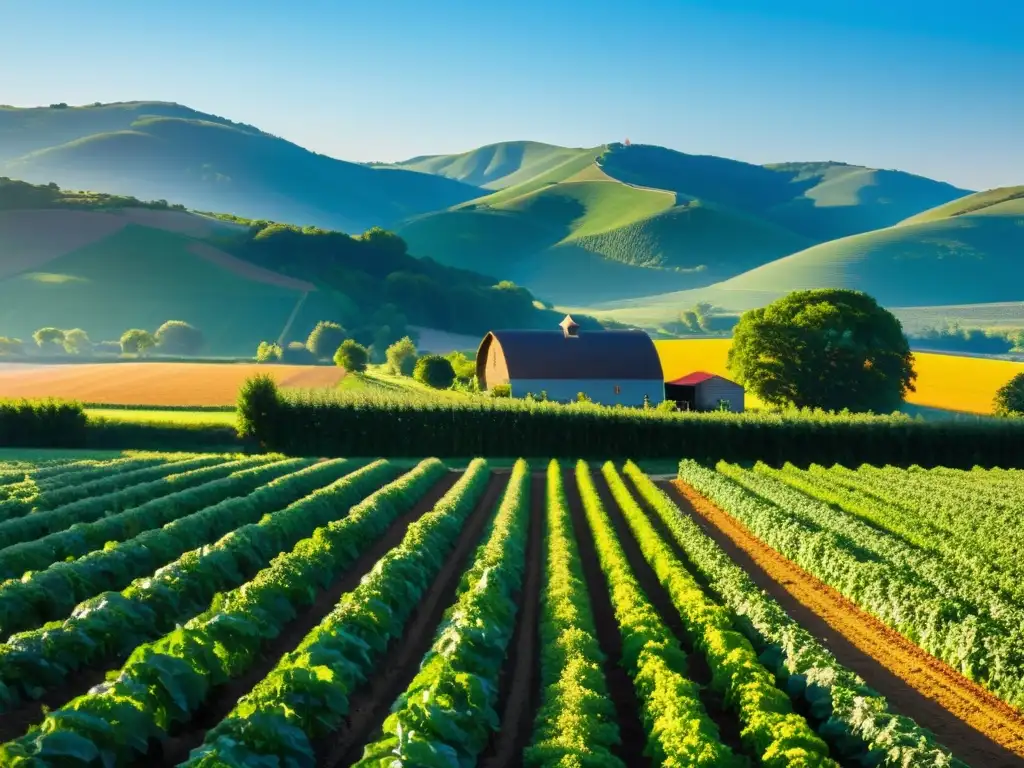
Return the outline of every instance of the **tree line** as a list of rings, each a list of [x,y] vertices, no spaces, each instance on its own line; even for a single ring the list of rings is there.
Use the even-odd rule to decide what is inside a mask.
[[[201,331],[188,323],[180,320],[172,320],[164,323],[154,332],[138,328],[126,330],[117,341],[92,342],[85,330],[78,328],[67,330],[51,327],[40,328],[33,333],[31,345],[13,337],[0,337],[0,357],[27,357],[32,354],[81,356],[130,354],[142,357],[153,351],[166,355],[183,356],[195,356],[201,353],[205,344],[205,339]]]

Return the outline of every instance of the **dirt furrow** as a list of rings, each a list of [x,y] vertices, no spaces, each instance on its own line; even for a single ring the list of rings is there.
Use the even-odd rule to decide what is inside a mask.
[[[935,734],[956,757],[975,767],[1024,766],[1024,718],[1016,710],[895,632],[836,591],[759,540],[747,528],[684,483],[666,480],[658,484],[734,561],[748,572],[755,584],[776,599],[787,613],[828,647],[838,661],[860,675],[870,687],[885,696],[894,712],[905,714]]]
[[[608,514],[632,570],[644,593],[653,605],[661,619],[679,641],[687,657],[686,677],[700,686],[700,699],[709,716],[718,728],[720,740],[738,754],[746,754],[740,736],[741,727],[736,715],[726,709],[720,697],[710,690],[712,674],[704,654],[695,647],[685,628],[684,623],[669,594],[661,584],[655,572],[645,559],[641,549],[611,492],[604,477],[598,472],[594,472],[593,479],[603,505]]]
[[[644,753],[646,738],[641,719],[639,702],[632,681],[622,665],[622,639],[611,600],[607,579],[602,570],[597,556],[594,538],[587,521],[573,469],[565,469],[563,479],[574,531],[579,547],[580,559],[595,621],[598,642],[605,659],[603,669],[610,697],[616,710],[616,721],[619,727],[621,743],[612,749],[613,754],[620,758],[628,768],[649,767],[652,761]]]
[[[248,692],[272,670],[283,656],[295,649],[305,637],[337,604],[342,595],[353,590],[386,552],[401,543],[409,526],[432,508],[458,478],[459,473],[449,472],[422,497],[411,510],[397,519],[382,538],[372,545],[329,587],[319,593],[314,603],[299,610],[296,616],[277,637],[267,643],[262,653],[246,674],[212,691],[204,704],[183,728],[154,746],[141,764],[148,765],[174,766],[187,759],[190,751],[201,744],[208,729],[219,723],[234,707],[240,697]]]
[[[477,762],[485,768],[519,768],[523,763],[523,751],[529,746],[534,718],[540,702],[540,684],[538,620],[545,562],[544,543],[544,517],[546,502],[546,473],[532,473],[530,492],[530,517],[527,549],[525,553],[526,568],[515,630],[511,639],[499,686],[499,700],[496,708],[501,718],[501,727]]]
[[[415,610],[399,642],[387,650],[381,666],[372,678],[349,696],[349,715],[345,723],[328,737],[314,743],[318,765],[328,768],[351,765],[360,759],[365,744],[377,734],[394,701],[408,686],[419,670],[422,659],[433,643],[435,632],[446,610],[453,604],[462,574],[470,564],[486,525],[496,508],[509,478],[509,471],[492,472],[489,483],[480,501],[468,519],[451,555]]]

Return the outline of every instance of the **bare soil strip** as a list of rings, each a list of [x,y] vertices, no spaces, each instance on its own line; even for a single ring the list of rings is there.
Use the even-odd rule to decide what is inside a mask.
[[[4,713],[0,720],[0,743],[20,736],[32,726],[42,721],[46,710],[58,709],[71,700],[86,693],[93,687],[103,682],[108,672],[119,668],[127,657],[109,658],[105,664],[82,669],[68,677],[64,684],[47,692],[39,700],[26,702],[17,708]],[[441,477],[424,495],[410,512],[397,520],[394,527],[404,531],[412,521],[431,509],[459,478],[460,472],[449,472]],[[243,575],[251,578],[261,568],[267,566],[266,562],[251,569],[243,568]],[[184,623],[193,617],[178,617],[177,623]]]
[[[654,606],[662,620],[679,641],[687,657],[686,677],[700,686],[700,699],[709,716],[718,728],[720,740],[737,754],[746,754],[740,736],[741,726],[736,715],[727,709],[719,696],[710,690],[711,670],[703,653],[695,647],[685,628],[683,621],[670,596],[660,582],[655,572],[645,559],[641,549],[612,494],[603,475],[594,472],[594,482],[633,572],[644,593]]]
[[[184,761],[192,750],[203,742],[207,730],[218,724],[234,707],[240,697],[247,693],[273,669],[284,655],[294,650],[310,631],[314,628],[334,609],[342,595],[354,589],[382,556],[402,541],[409,526],[432,508],[444,492],[441,484],[434,486],[415,506],[411,511],[399,517],[383,537],[373,545],[343,574],[327,589],[321,591],[314,603],[299,610],[296,617],[284,629],[280,635],[268,643],[260,656],[246,674],[212,691],[204,705],[198,710],[190,721],[171,733],[162,743],[152,744],[143,764],[147,766],[159,765],[174,766]],[[457,479],[457,473],[450,473],[452,480]],[[467,527],[474,525],[472,517]]]
[[[910,717],[929,730],[960,759],[974,767],[1024,766],[1024,718],[1014,709],[875,619],[842,595],[766,545],[741,524],[690,487],[678,481],[658,483],[733,560],[747,571],[756,585],[776,599],[787,613],[828,647],[838,661],[859,674],[869,686],[886,697],[893,711]]]
[[[349,715],[345,723],[330,736],[314,744],[318,765],[328,768],[351,765],[361,758],[365,744],[377,734],[394,701],[408,686],[419,670],[422,659],[433,643],[435,632],[445,612],[453,603],[462,574],[471,563],[473,554],[480,543],[485,527],[496,508],[509,478],[509,471],[493,472],[483,496],[467,521],[453,551],[413,614],[400,641],[388,650],[376,675],[349,696]]]
[[[622,666],[622,639],[611,601],[607,579],[600,567],[596,552],[594,538],[587,521],[573,471],[566,468],[563,479],[574,530],[579,547],[581,563],[595,621],[598,642],[605,659],[603,669],[610,697],[616,710],[616,721],[619,727],[621,743],[610,750],[630,768],[649,768],[651,761],[644,753],[646,738],[640,717],[640,707],[632,681]]]
[[[532,473],[530,490],[531,507],[524,579],[516,625],[499,683],[499,698],[496,709],[501,718],[500,731],[492,737],[489,745],[477,760],[483,768],[519,768],[523,763],[523,752],[530,744],[534,719],[540,702],[540,640],[538,632],[538,621],[545,563],[544,538],[544,516],[546,504],[546,473]]]

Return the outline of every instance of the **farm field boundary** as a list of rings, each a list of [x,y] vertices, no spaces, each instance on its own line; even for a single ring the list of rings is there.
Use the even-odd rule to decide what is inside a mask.
[[[912,713],[921,725],[939,734],[944,744],[973,765],[1016,765],[1024,756],[1024,718],[1010,706],[896,633],[846,598],[753,536],[747,528],[680,480],[659,483],[696,522],[767,590],[826,644],[839,660],[860,674],[904,712]]]

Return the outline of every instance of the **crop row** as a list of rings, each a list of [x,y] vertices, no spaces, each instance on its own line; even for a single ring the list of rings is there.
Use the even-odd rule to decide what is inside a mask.
[[[0,748],[0,762],[35,757],[36,762],[73,743],[77,762],[101,761],[106,765],[126,764],[147,751],[149,738],[161,739],[173,724],[188,722],[213,687],[244,674],[254,663],[265,641],[277,635],[296,616],[297,608],[312,603],[319,588],[326,586],[387,530],[397,515],[414,504],[407,476],[386,487],[342,518],[317,529],[311,537],[301,540],[291,551],[281,554],[245,585],[217,597],[208,610],[155,642],[139,646],[113,679],[49,714],[39,728]],[[334,507],[339,516],[346,510]]]
[[[836,766],[828,757],[828,747],[814,732],[803,717],[793,712],[789,697],[777,688],[772,674],[760,663],[750,642],[734,629],[730,612],[709,598],[694,578],[682,565],[654,527],[621,478],[612,463],[607,462],[602,471],[613,495],[640,547],[642,553],[671,599],[695,648],[704,654],[712,674],[712,687],[736,713],[742,727],[742,737],[748,749],[764,766],[782,768],[794,761],[801,765]]]
[[[515,596],[522,590],[529,514],[529,476],[527,463],[520,458],[515,467],[488,536],[478,550],[473,563],[461,580],[459,594],[438,628],[434,644],[426,654],[417,675],[392,707],[390,716],[384,721],[380,738],[365,747],[362,759],[354,765],[361,768],[399,763],[411,765],[424,764],[426,756],[442,756],[461,765],[474,765],[479,754],[484,750],[500,719],[495,709],[499,687],[499,677],[516,623],[517,607]]]
[[[924,649],[943,660],[969,678],[980,682],[1013,706],[1024,706],[1024,645],[1021,626],[1007,627],[987,615],[970,610],[964,602],[954,600],[933,584],[922,580],[908,564],[861,556],[848,538],[811,522],[831,509],[805,496],[782,509],[732,479],[685,459],[680,465],[680,478],[745,524],[761,540]]]
[[[66,531],[77,523],[88,523],[125,510],[180,489],[186,488],[224,474],[223,465],[229,464],[228,472],[268,459],[262,457],[226,462],[222,456],[207,456],[198,458],[130,471],[79,486],[86,493],[70,495],[71,501],[0,523],[0,550],[5,552],[19,543],[35,543],[38,539],[56,533]],[[20,576],[20,563],[16,562],[6,565],[0,560],[0,579]],[[104,486],[93,494],[88,492],[88,487],[100,483]]]
[[[553,459],[547,468],[545,560],[545,580],[542,594],[539,627],[541,645],[540,672],[542,692],[531,745],[524,754],[524,764],[537,768],[553,768],[575,764],[608,768],[624,768],[624,764],[610,750],[621,741],[615,709],[610,699],[602,668],[605,658],[600,647],[559,464]]]
[[[774,477],[800,492],[821,502],[835,506],[878,529],[889,532],[931,556],[956,565],[956,583],[974,588],[983,605],[991,602],[1020,601],[1024,596],[1020,564],[1017,526],[997,518],[994,504],[980,493],[969,502],[958,498],[954,483],[928,490],[930,499],[953,495],[958,507],[958,515],[948,518],[936,513],[935,504],[919,506],[903,477],[894,483],[891,478],[881,490],[863,472],[849,473],[839,468],[829,471],[808,471],[787,465],[782,471],[755,466],[757,471]]]
[[[276,556],[338,516],[338,509],[350,506],[394,475],[393,466],[381,460],[345,475],[352,465],[343,459],[319,463],[276,479],[243,497],[230,499],[106,551],[97,552],[77,562],[90,561],[102,573],[146,569],[153,557],[165,563],[184,548],[192,549],[173,562],[132,583],[122,593],[102,593],[80,604],[65,622],[12,636],[0,649],[0,708],[38,695],[64,681],[75,670],[113,658],[122,658],[139,644],[154,639],[207,608],[214,595],[239,586]],[[441,469],[439,462],[425,466],[420,472],[434,478]],[[213,544],[205,544],[226,529],[232,531]]]
[[[684,553],[688,562],[706,581],[714,593],[741,619],[736,625],[760,651],[760,658],[785,685],[790,696],[806,699],[812,716],[823,723],[818,730],[841,756],[859,764],[901,768],[908,765],[962,766],[934,741],[933,736],[908,718],[890,713],[885,698],[870,689],[858,675],[840,664],[826,648],[786,613],[779,604],[754,584],[747,572],[740,567],[660,490],[635,463],[628,462],[624,470],[641,497],[650,507]]]
[[[710,718],[699,696],[699,686],[686,677],[687,658],[678,640],[664,623],[644,593],[631,569],[611,521],[603,506],[587,465],[582,459],[576,466],[576,476],[586,516],[594,536],[598,559],[607,579],[612,604],[623,642],[623,664],[632,680],[641,704],[643,723],[648,737],[647,752],[657,764],[697,766],[741,766],[745,762],[722,742],[717,726]]]
[[[11,536],[7,531],[19,531],[18,518],[26,514],[31,517],[79,502],[96,502],[102,498],[111,498],[114,493],[133,485],[166,478],[197,468],[221,463],[235,457],[219,454],[177,454],[156,463],[149,461],[128,461],[99,473],[97,478],[80,481],[69,481],[38,495],[0,502],[0,516],[6,521],[0,524],[0,548],[25,539]]]
[[[185,766],[217,765],[222,766],[287,765],[296,768],[316,765],[312,740],[336,730],[348,712],[348,694],[361,684],[385,656],[389,643],[402,635],[406,622],[454,548],[461,529],[484,492],[490,475],[485,460],[475,459],[464,474],[431,511],[410,525],[401,543],[383,556],[356,589],[344,595],[336,606],[250,693],[243,697],[223,721],[207,733],[205,743],[193,752]]]

